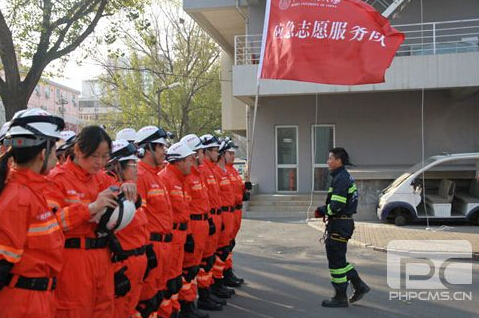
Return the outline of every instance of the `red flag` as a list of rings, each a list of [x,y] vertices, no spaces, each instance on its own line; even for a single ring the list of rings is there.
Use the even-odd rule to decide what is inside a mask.
[[[368,4],[359,0],[268,0],[266,10],[260,66],[258,76],[262,78],[291,80],[329,84],[338,84],[349,85],[379,83],[384,82],[384,73],[391,63],[396,51],[404,40],[404,35],[390,26],[389,21]]]

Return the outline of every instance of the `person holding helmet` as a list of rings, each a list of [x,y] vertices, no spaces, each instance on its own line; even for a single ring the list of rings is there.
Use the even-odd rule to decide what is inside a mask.
[[[179,295],[181,307],[182,317],[205,317],[206,315],[198,310],[194,304],[197,294],[197,286],[196,277],[202,260],[210,230],[209,212],[210,208],[208,190],[203,180],[200,168],[203,162],[204,152],[202,143],[199,137],[194,134],[190,134],[183,137],[180,141],[187,145],[192,151],[196,152],[196,160],[194,160],[191,172],[186,178],[185,187],[191,198],[189,203],[190,217],[188,233],[193,237],[194,246],[187,246],[183,262],[183,285]],[[202,303],[206,310],[222,310],[222,305],[212,301]],[[216,227],[212,229],[216,232]]]
[[[54,173],[49,173],[54,186],[45,189],[46,196],[51,207],[57,210],[56,215],[66,237],[64,255],[65,261],[63,269],[59,275],[56,296],[58,304],[56,317],[110,317],[114,315],[114,266],[110,259],[111,253],[108,247],[108,236],[99,236],[98,231],[99,226],[104,222],[96,223],[110,209],[115,209],[118,205],[119,195],[117,187],[113,188],[114,184],[111,178],[107,177],[103,170],[110,157],[111,145],[111,140],[107,133],[100,126],[87,126],[78,134],[74,149],[74,155]],[[122,194],[127,200],[135,202],[137,197],[135,184],[123,183],[120,188]]]
[[[204,182],[206,186],[210,205],[210,217],[209,222],[212,229],[208,238],[202,258],[199,272],[197,278],[199,299],[198,300],[198,308],[203,309],[207,309],[211,307],[211,302],[217,303],[223,306],[227,304],[226,300],[219,298],[212,293],[210,287],[213,281],[212,269],[215,262],[215,254],[217,249],[222,226],[221,211],[222,204],[220,196],[220,188],[214,172],[218,156],[218,151],[220,144],[219,140],[211,134],[201,136],[204,152],[204,156],[203,163],[200,168]]]
[[[64,237],[53,210],[49,209],[46,199],[42,194],[44,189],[50,186],[50,181],[45,177],[56,164],[55,144],[60,138],[60,132],[64,126],[63,120],[37,108],[15,113],[3,140],[7,150],[0,157],[0,304],[0,317],[55,317],[55,300],[53,291],[56,286],[56,277],[62,268],[63,260],[63,247]],[[14,167],[8,168],[9,159],[13,159]]]
[[[136,312],[136,306],[139,301],[143,282],[143,278],[147,267],[146,246],[149,242],[148,220],[144,210],[141,206],[136,211],[134,218],[129,225],[111,237],[116,247],[112,248],[113,254],[112,259],[115,269],[116,294],[115,303],[115,317],[120,318],[125,318],[133,316]],[[139,159],[136,155],[137,150],[135,146],[126,140],[115,140],[112,144],[112,153],[109,165],[109,172],[114,174],[117,180],[118,185],[125,183],[136,183],[137,179],[137,163]],[[128,282],[130,287],[128,292]],[[126,292],[123,297],[120,296]]]
[[[167,143],[167,133],[161,128],[154,126],[145,126],[137,132],[135,143],[138,148],[138,155],[141,159],[138,165],[138,176],[137,181],[138,191],[141,196],[148,222],[147,227],[149,235],[147,274],[143,283],[139,303],[137,309],[142,317],[147,317],[157,312],[160,305],[164,308],[171,308],[169,297],[166,292],[166,283],[170,267],[173,220],[171,203],[166,188],[158,175],[159,171],[165,160],[165,147]],[[169,318],[169,314],[160,316]]]
[[[137,133],[134,128],[125,128],[117,132],[116,136],[116,140],[125,140],[129,142],[130,143],[134,143],[136,139]]]
[[[239,287],[244,283],[244,279],[236,276],[233,270],[233,255],[232,251],[236,244],[235,239],[241,226],[242,214],[243,200],[249,200],[249,192],[246,191],[251,189],[251,183],[247,181],[244,183],[239,173],[234,166],[235,154],[237,147],[231,140],[232,146],[228,151],[232,159],[226,164],[226,168],[229,173],[229,176],[234,188],[235,198],[234,223],[232,235],[232,239],[230,245],[230,252],[226,261],[225,268],[223,273],[225,285],[231,287]]]
[[[185,177],[190,174],[195,152],[191,151],[184,143],[179,142],[174,144],[168,149],[166,158],[169,164],[159,173],[160,178],[168,190],[173,210],[173,237],[170,270],[168,274],[168,294],[171,295],[173,316],[176,316],[180,309],[180,305],[178,299],[178,294],[182,286],[182,275],[185,244],[187,240],[187,235],[188,223],[190,218],[189,207],[189,196],[185,188]],[[190,246],[194,243],[191,236],[188,236]]]
[[[214,283],[211,288],[213,293],[220,298],[229,298],[235,293],[234,289],[230,289],[225,286],[223,273],[226,265],[226,261],[231,251],[230,245],[234,226],[234,221],[235,199],[234,188],[229,175],[226,165],[232,161],[231,149],[233,149],[234,144],[229,140],[226,139],[221,141],[218,160],[214,170],[217,180],[219,181],[220,191],[222,225],[222,229],[219,240],[216,256],[215,263],[213,267],[213,271]]]
[[[76,133],[73,131],[62,131],[61,134],[61,139],[64,141],[57,147],[56,152],[58,161],[57,163],[57,167],[62,165],[67,161],[65,160],[73,154],[73,148],[76,136]]]

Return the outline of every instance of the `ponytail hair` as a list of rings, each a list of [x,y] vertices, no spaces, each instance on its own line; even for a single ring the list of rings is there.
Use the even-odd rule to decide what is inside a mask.
[[[46,148],[48,142],[44,142],[39,145],[26,148],[17,148],[9,147],[7,151],[0,157],[0,195],[5,187],[8,174],[10,168],[8,164],[10,158],[13,158],[13,161],[18,164],[25,164],[29,162],[35,158],[42,150]],[[51,147],[50,151],[53,149]]]

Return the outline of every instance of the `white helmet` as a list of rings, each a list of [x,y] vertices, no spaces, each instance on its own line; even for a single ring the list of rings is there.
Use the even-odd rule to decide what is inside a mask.
[[[5,143],[14,147],[30,147],[39,145],[47,140],[57,140],[61,138],[60,132],[63,130],[65,124],[62,118],[50,115],[49,113],[41,109],[35,108],[32,109],[22,110],[16,113],[11,120],[9,128],[5,137]]]
[[[228,151],[231,152],[236,152],[237,147],[238,148],[234,143],[233,141],[228,138],[226,138],[222,140],[219,148],[219,154],[221,155]]]
[[[126,140],[129,142],[135,142],[136,137],[137,133],[134,128],[125,128],[121,130],[116,134],[116,140]]]
[[[63,131],[60,133],[61,137],[61,138],[64,142],[60,144],[57,148],[57,151],[64,151],[72,147],[75,143],[76,133],[73,131]]]
[[[198,149],[203,149],[204,147],[200,139],[197,135],[193,134],[190,134],[185,136],[179,141],[181,142],[188,146],[189,149],[193,151],[200,150]]]
[[[218,147],[220,146],[220,142],[217,137],[210,134],[206,134],[200,137],[203,145],[203,148],[207,149],[208,148]]]
[[[168,148],[166,158],[168,162],[172,162],[177,160],[186,158],[191,155],[195,155],[195,152],[190,149],[187,145],[181,142],[179,142],[172,145],[172,146]]]
[[[7,122],[1,127],[0,132],[0,142],[3,141],[3,140],[5,137],[10,124],[10,122]]]
[[[112,150],[111,161],[117,160],[118,161],[138,160],[140,159],[136,156],[137,150],[137,148],[132,144],[126,140],[116,140],[112,142]]]
[[[113,231],[117,232],[126,227],[133,219],[136,213],[136,211],[141,205],[141,198],[136,203],[125,199],[124,195],[120,194],[117,199],[118,205],[115,209],[110,208],[106,208],[103,212],[97,214],[93,217],[92,221],[98,223],[97,232],[98,236],[102,237],[107,235]]]
[[[149,143],[157,143],[167,145],[168,143],[166,139],[167,135],[166,131],[160,127],[154,126],[145,126],[138,131],[136,135],[135,142],[139,147],[143,147]]]

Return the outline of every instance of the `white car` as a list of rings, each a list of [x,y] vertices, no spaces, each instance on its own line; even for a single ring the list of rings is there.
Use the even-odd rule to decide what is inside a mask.
[[[479,153],[464,153],[460,154],[447,154],[430,157],[426,160],[415,165],[400,176],[391,184],[380,193],[377,211],[378,219],[393,222],[399,227],[409,222],[426,219],[438,221],[468,221],[479,225],[479,182],[476,178],[479,167]]]

